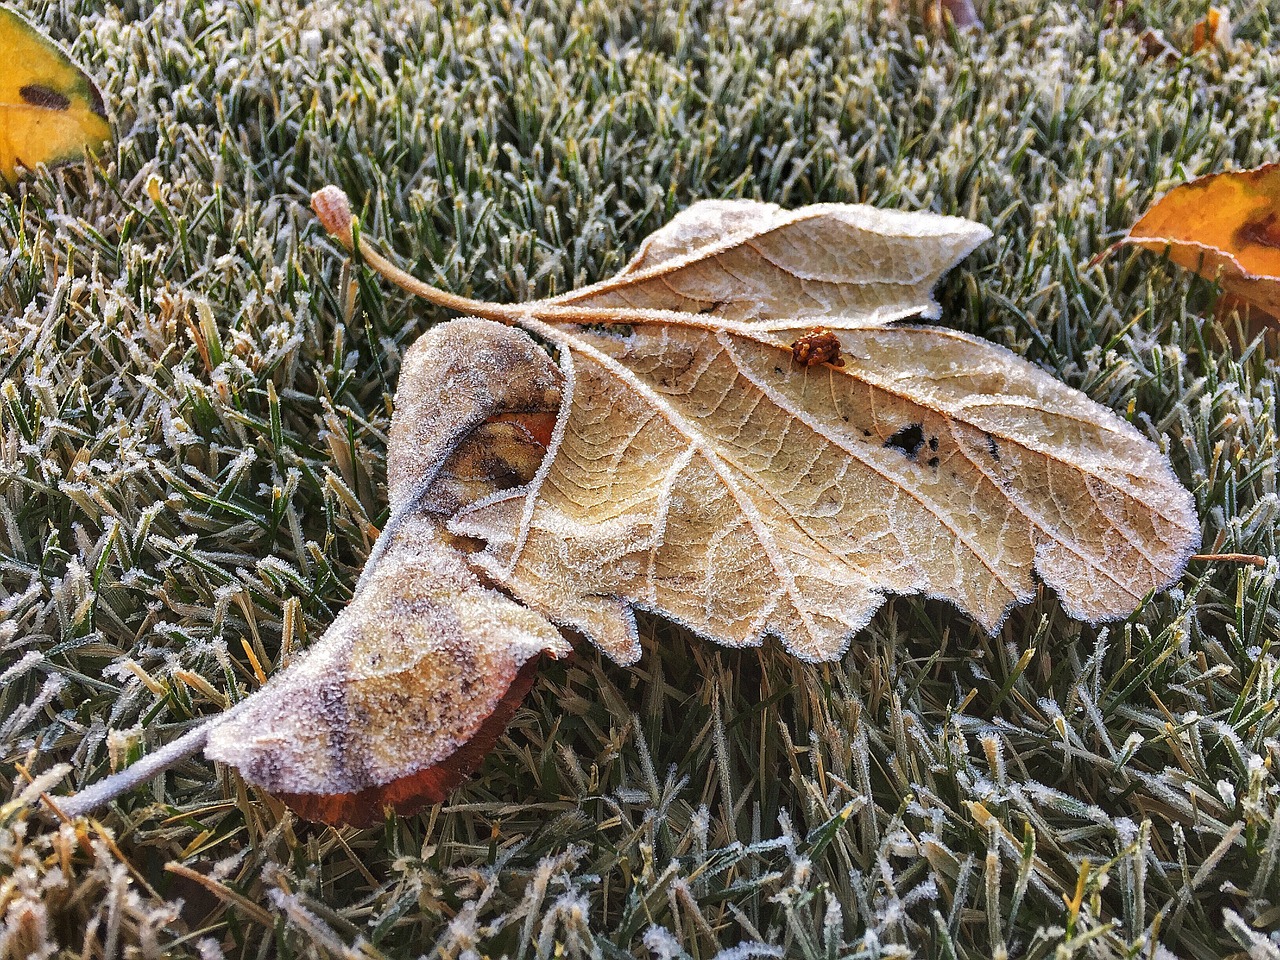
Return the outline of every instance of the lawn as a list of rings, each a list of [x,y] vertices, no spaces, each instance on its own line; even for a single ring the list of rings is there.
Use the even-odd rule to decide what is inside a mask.
[[[315,3],[20,0],[16,6],[63,43],[102,85],[119,142],[101,164],[41,172],[0,201],[0,797],[0,956],[177,957],[881,957],[1280,957],[1280,651],[1276,646],[1277,344],[1215,308],[1215,287],[1143,252],[1123,250],[1090,265],[1164,190],[1193,175],[1280,159],[1280,3],[1262,0],[1235,9],[1237,48],[1175,62],[1143,58],[1145,25],[1181,43],[1204,3],[1077,4],[986,0],[983,34],[938,33],[848,0]],[[504,302],[561,292],[617,271],[643,237],[700,197],[751,197],[787,205],[838,200],[970,216],[996,233],[942,284],[943,322],[1011,348],[1118,412],[1161,445],[1196,498],[1207,549],[1266,556],[1265,567],[1199,562],[1124,623],[1073,622],[1047,589],[992,636],[944,602],[894,598],[835,664],[804,666],[771,641],[758,650],[721,650],[657,618],[642,619],[643,660],[623,669],[584,643],[571,660],[550,664],[481,772],[444,805],[364,831],[313,826],[199,756],[86,820],[61,825],[37,799],[92,783],[246,695],[321,634],[347,601],[386,512],[384,449],[401,353],[447,313],[408,298],[358,267],[314,222],[307,195],[328,182],[349,192],[369,232],[419,277],[458,294]]]

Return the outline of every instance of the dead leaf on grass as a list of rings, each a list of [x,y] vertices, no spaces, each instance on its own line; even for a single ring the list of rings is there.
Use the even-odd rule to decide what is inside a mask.
[[[1229,11],[1225,8],[1211,7],[1203,18],[1194,25],[1191,41],[1191,53],[1198,53],[1207,48],[1227,52],[1231,51],[1233,42]]]
[[[1208,175],[1175,187],[1159,199],[1135,224],[1121,242],[1167,255],[1173,263],[1219,283],[1224,292],[1275,317],[1280,316],[1280,164],[1269,164],[1254,169]]]
[[[568,648],[550,624],[574,629],[624,665],[640,657],[634,610],[652,610],[728,647],[758,645],[771,635],[809,662],[835,659],[891,593],[946,598],[992,631],[1044,581],[1073,616],[1095,621],[1128,615],[1152,592],[1174,583],[1200,539],[1192,499],[1157,448],[1118,416],[1005,349],[953,330],[892,322],[939,313],[931,292],[941,275],[990,234],[984,227],[961,219],[824,204],[791,212],[751,201],[697,203],[651,237],[618,277],[551,299],[512,306],[477,302],[428,287],[398,270],[362,240],[360,255],[381,273],[433,302],[482,318],[447,322],[425,335],[406,356],[388,453],[391,511],[352,602],[308,656],[208,728],[201,746],[306,815],[334,822],[369,822],[387,805],[402,811],[441,797],[489,749],[527,688],[539,655],[564,656]],[[312,200],[327,229],[351,246],[352,221],[345,195],[329,187]],[[130,784],[114,777],[62,806],[79,813]],[[556,351],[555,365],[529,334]]]

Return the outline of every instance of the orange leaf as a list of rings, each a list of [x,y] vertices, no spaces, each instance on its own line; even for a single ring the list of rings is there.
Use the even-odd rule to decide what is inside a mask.
[[[1224,51],[1230,50],[1232,43],[1232,34],[1228,11],[1224,8],[1211,7],[1203,18],[1194,25],[1192,41],[1192,53],[1197,53],[1207,47],[1215,47]]]
[[[1255,169],[1209,175],[1175,187],[1148,210],[1120,243],[1137,245],[1168,256],[1171,261],[1208,279],[1217,280],[1224,291],[1274,316],[1280,316],[1280,164],[1269,164]]]

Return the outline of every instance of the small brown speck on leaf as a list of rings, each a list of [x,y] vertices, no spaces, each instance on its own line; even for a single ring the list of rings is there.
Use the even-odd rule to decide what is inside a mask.
[[[844,367],[844,362],[840,355],[840,341],[832,331],[821,328],[814,328],[811,332],[797,339],[791,347],[795,362],[806,367],[827,363],[840,367]]]

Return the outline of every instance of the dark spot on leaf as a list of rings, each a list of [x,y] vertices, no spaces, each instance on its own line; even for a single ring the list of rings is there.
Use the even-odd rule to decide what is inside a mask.
[[[985,433],[989,452],[994,461],[998,463],[1002,460],[997,443],[993,435],[989,433]]]
[[[920,424],[912,424],[897,431],[884,442],[886,447],[896,447],[910,460],[915,461],[919,451],[924,442],[923,430]]]
[[[939,447],[939,440],[937,436],[934,436],[929,439],[929,446],[931,450],[936,452]]]
[[[48,87],[38,84],[29,84],[20,87],[19,94],[23,101],[29,105],[51,110],[67,110],[70,106],[71,101],[64,95]]]
[[[91,82],[88,84],[90,93],[91,109],[95,114],[105,119],[107,116],[105,105],[102,95],[96,85]]]
[[[1236,241],[1237,245],[1242,246],[1251,244],[1275,248],[1280,248],[1280,215],[1273,212],[1261,219],[1245,223],[1237,232]]]
[[[928,464],[929,468],[937,468],[940,463],[940,457],[934,456],[929,459]]]

